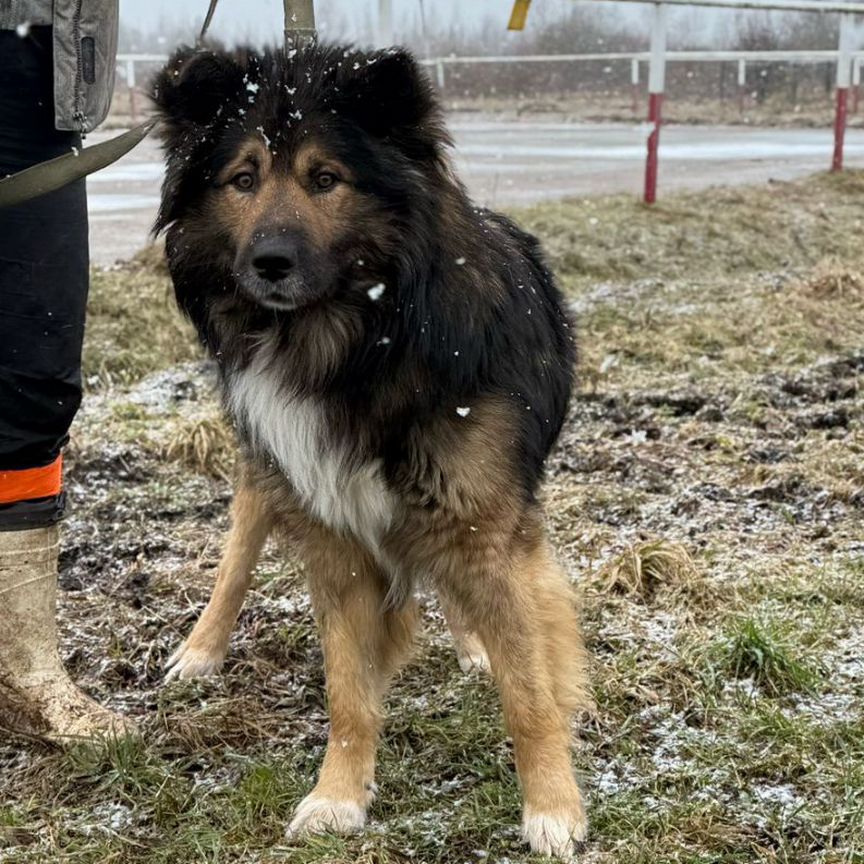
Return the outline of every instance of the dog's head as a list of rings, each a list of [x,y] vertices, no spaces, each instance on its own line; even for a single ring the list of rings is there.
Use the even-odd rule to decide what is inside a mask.
[[[365,53],[332,46],[310,48],[296,53],[180,49],[156,78],[151,92],[162,122],[167,167],[156,231],[171,227],[168,256],[190,250],[224,274],[247,301],[272,310],[294,310],[338,295],[369,303],[385,292],[396,259],[403,254],[404,234],[436,175],[445,170],[443,152],[448,142],[430,84],[409,54],[399,49]]]

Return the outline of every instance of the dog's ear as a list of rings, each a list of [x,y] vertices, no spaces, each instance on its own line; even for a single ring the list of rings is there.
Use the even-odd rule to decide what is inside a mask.
[[[244,86],[244,70],[234,57],[222,51],[183,46],[174,53],[166,65],[154,79],[150,89],[150,94],[164,123],[175,130],[187,128],[191,125],[204,126],[215,118],[221,107],[236,101]]]
[[[362,128],[375,137],[390,138],[406,143],[426,132],[427,137],[432,125],[437,127],[439,110],[432,84],[409,52],[402,49],[388,49],[368,54],[349,54],[346,59],[347,80],[342,83],[338,110],[349,117]]]

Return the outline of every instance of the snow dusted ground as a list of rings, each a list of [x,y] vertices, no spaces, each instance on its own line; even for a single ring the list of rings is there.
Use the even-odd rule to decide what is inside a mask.
[[[545,500],[554,543],[580,590],[587,641],[594,657],[595,715],[578,719],[574,760],[590,803],[591,833],[581,861],[593,864],[736,862],[853,864],[864,856],[864,450],[864,275],[860,230],[864,175],[676,197],[651,216],[628,198],[591,199],[517,214],[543,241],[579,316],[581,382],[559,444],[549,461]],[[69,483],[75,507],[64,529],[60,611],[64,655],[73,674],[99,699],[134,716],[146,731],[144,744],[60,753],[0,737],[0,862],[363,862],[528,862],[518,834],[519,794],[494,689],[482,674],[462,675],[436,605],[425,597],[425,629],[414,660],[395,683],[388,704],[376,800],[364,835],[289,846],[283,833],[292,809],[312,784],[327,735],[321,659],[301,575],[291,559],[268,547],[233,639],[222,678],[164,686],[164,663],[208,597],[230,502],[231,435],[220,423],[211,369],[199,359],[168,300],[165,276],[152,262],[96,273],[86,361],[89,391],[69,452]],[[651,553],[685,549],[677,567],[651,565]],[[641,578],[623,579],[634,548],[640,550]]]

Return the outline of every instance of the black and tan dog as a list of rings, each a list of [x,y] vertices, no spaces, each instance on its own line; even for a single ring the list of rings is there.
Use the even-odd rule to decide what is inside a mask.
[[[315,47],[295,54],[180,50],[157,78],[152,93],[163,123],[167,168],[157,229],[167,229],[167,254],[177,298],[219,366],[225,406],[237,429],[245,461],[235,498],[233,524],[213,597],[189,638],[172,658],[174,674],[185,678],[218,670],[263,541],[272,530],[282,533],[304,562],[324,650],[331,729],[318,784],[296,810],[291,833],[361,828],[374,790],[375,755],[384,690],[409,649],[416,620],[414,587],[422,582],[437,589],[458,626],[480,636],[499,687],[524,797],[523,835],[535,851],[569,856],[586,832],[585,814],[570,760],[570,716],[589,702],[585,655],[570,588],[549,547],[536,494],[546,458],[565,417],[572,379],[573,333],[535,240],[504,217],[473,206],[449,168],[447,135],[431,87],[408,54],[398,50],[364,53],[338,47]]]

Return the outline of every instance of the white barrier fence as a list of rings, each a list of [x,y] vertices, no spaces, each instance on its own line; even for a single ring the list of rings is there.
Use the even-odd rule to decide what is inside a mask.
[[[709,50],[665,51],[665,3],[658,3],[656,9],[652,39],[653,51],[541,55],[451,56],[419,60],[421,64],[435,70],[436,83],[442,90],[447,82],[447,68],[460,65],[491,64],[583,63],[588,62],[627,63],[630,67],[630,78],[633,91],[633,110],[637,110],[642,64],[648,63],[649,121],[653,128],[648,138],[648,153],[644,196],[647,203],[653,203],[656,197],[658,154],[662,99],[665,86],[665,67],[667,63],[706,63],[729,62],[736,63],[739,105],[743,106],[749,64],[760,63],[818,64],[828,63],[837,65],[837,104],[835,124],[835,144],[832,169],[842,169],[844,135],[848,111],[857,112],[859,107],[864,50],[854,51],[849,47],[848,32],[845,27],[837,50],[797,50],[767,51]],[[164,64],[169,56],[160,54],[120,54],[117,59],[118,69],[130,93],[130,110],[136,123],[139,93],[136,66],[140,64],[153,66]],[[739,0],[697,0],[696,5],[729,6]],[[807,0],[792,0],[796,9],[803,6],[812,9]],[[677,5],[694,5],[691,0],[670,0]],[[818,7],[831,10],[835,4],[820,3]],[[786,9],[785,0],[780,0],[780,6]],[[847,98],[851,90],[851,106]]]
[[[625,62],[629,64],[631,86],[638,88],[642,79],[641,66],[650,61],[650,52],[607,52],[601,53],[538,55],[450,56],[420,60],[420,64],[435,70],[435,78],[439,88],[444,89],[447,82],[447,68],[462,65],[486,64],[541,63],[552,64],[594,62]],[[839,55],[837,50],[784,50],[762,51],[726,50],[687,50],[666,52],[666,62],[701,63],[731,62],[737,64],[737,84],[739,88],[739,99],[746,91],[748,65],[758,63],[784,63],[808,65],[824,63],[836,64]],[[136,64],[156,65],[166,63],[169,55],[136,53],[118,55],[118,68],[129,90],[137,89]],[[864,64],[864,51],[852,53],[851,81],[853,90],[852,113],[857,112],[860,100],[861,69]]]

